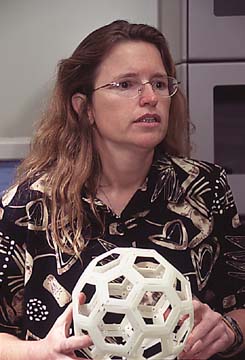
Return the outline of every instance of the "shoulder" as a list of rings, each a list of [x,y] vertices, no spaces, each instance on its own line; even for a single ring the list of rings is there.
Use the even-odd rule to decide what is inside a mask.
[[[1,208],[12,207],[12,208],[23,205],[33,200],[43,197],[45,193],[47,193],[45,185],[45,178],[44,176],[38,177],[34,179],[26,181],[22,183],[17,183],[5,191],[2,196],[0,204]]]
[[[154,163],[156,167],[154,174],[154,180],[155,184],[154,195],[164,191],[165,197],[168,202],[168,207],[171,207],[176,212],[182,211],[193,211],[190,209],[195,209],[196,213],[202,214],[206,218],[211,218],[215,216],[231,222],[233,227],[239,226],[239,218],[237,214],[237,210],[231,188],[230,188],[224,168],[219,165],[190,158],[165,155],[160,155]]]
[[[16,233],[21,232],[28,228],[30,228],[32,223],[39,222],[40,220],[47,211],[44,209],[47,208],[45,195],[46,191],[45,181],[44,177],[38,177],[38,178],[18,184],[18,183],[11,187],[7,190],[5,192],[0,200],[0,229],[6,228],[10,231]]]
[[[224,210],[232,209],[235,215],[237,211],[232,191],[228,182],[226,171],[222,166],[212,163],[206,161],[202,161],[190,158],[175,157],[171,156],[169,158],[172,163],[173,168],[180,185],[182,192],[186,194],[190,200],[195,198],[202,201],[212,207],[213,213],[218,213],[223,214]]]
[[[170,198],[182,199],[187,197],[189,199],[200,199],[201,197],[203,202],[208,202],[211,207],[212,205],[212,201],[216,201],[216,198],[227,198],[231,199],[232,197],[225,170],[221,166],[206,161],[202,161],[190,158],[160,154],[155,160],[153,166],[155,170],[154,173],[154,181],[157,182],[157,186],[163,188],[167,188],[171,189],[171,194],[174,194]]]
[[[225,177],[226,179],[226,173],[223,167],[217,164],[212,163],[191,158],[177,156],[167,155],[161,154],[157,159],[156,164],[160,164],[164,162],[169,164],[167,165],[172,168],[176,175],[182,177],[184,176],[184,174],[188,177],[204,177],[210,180],[210,181]]]
[[[174,165],[175,164],[181,168],[185,169],[186,170],[196,168],[205,173],[210,174],[216,173],[219,174],[224,170],[220,165],[213,163],[201,160],[199,160],[191,158],[183,157],[171,156],[169,157],[172,161]]]

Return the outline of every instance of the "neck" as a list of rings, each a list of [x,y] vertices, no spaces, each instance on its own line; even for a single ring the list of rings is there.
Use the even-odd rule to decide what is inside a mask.
[[[102,164],[102,175],[100,181],[100,185],[97,191],[97,197],[110,207],[113,212],[119,216],[139,187],[143,184],[152,163],[154,151],[145,152],[145,151],[140,152],[138,151],[132,152],[113,149],[113,151],[107,151],[104,149],[100,152],[100,156]]]
[[[100,184],[102,187],[109,188],[112,190],[117,191],[125,190],[140,187],[143,183],[151,166],[153,158],[154,151],[142,151],[131,153],[133,152],[128,150],[122,151],[122,149],[118,152],[113,148],[113,152],[107,151],[100,152],[100,156],[102,164],[102,174]]]

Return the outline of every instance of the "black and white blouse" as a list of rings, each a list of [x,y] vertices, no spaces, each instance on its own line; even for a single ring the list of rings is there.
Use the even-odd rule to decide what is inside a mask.
[[[49,208],[44,199],[45,176],[9,189],[2,198],[0,204],[0,331],[13,334],[23,339],[39,339],[45,337],[56,319],[71,301],[71,293],[82,272],[94,257],[115,247],[134,247],[155,249],[170,262],[190,280],[193,293],[203,302],[207,303],[214,309],[222,313],[245,307],[245,231],[240,225],[235,204],[223,169],[216,165],[184,158],[159,155],[154,161],[143,186],[138,189],[119,217],[99,199],[95,199],[94,204],[106,226],[103,233],[98,229],[91,207],[91,203],[84,193],[81,197],[90,220],[90,225],[83,234],[87,246],[79,258],[63,253],[52,240],[49,224]]]

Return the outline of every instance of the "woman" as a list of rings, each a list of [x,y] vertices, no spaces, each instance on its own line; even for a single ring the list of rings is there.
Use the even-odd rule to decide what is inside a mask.
[[[188,153],[188,124],[185,100],[175,79],[175,68],[164,37],[159,31],[147,25],[129,23],[125,21],[116,21],[95,31],[82,41],[71,57],[60,62],[57,81],[50,106],[35,135],[30,154],[20,167],[16,185],[3,196],[0,211],[1,251],[1,270],[0,327],[0,349],[1,359],[74,359],[78,356],[84,357],[91,342],[89,337],[68,336],[72,319],[71,306],[71,292],[82,272],[92,258],[116,246],[132,246],[155,249],[190,279],[193,293],[198,299],[193,300],[195,315],[195,325],[180,359],[207,359],[218,353],[237,359],[244,346],[245,322],[243,272],[242,249],[245,245],[245,238],[240,227],[235,205],[223,170],[218,166],[185,158]],[[81,295],[81,303],[86,298]]]

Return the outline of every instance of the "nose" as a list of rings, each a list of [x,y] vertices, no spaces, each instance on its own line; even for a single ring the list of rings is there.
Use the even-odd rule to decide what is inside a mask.
[[[142,86],[141,90],[139,92],[139,97],[140,105],[143,106],[147,104],[151,105],[152,106],[156,106],[156,105],[158,102],[158,97],[153,89],[153,88],[150,82],[145,82],[147,83],[143,83]]]

